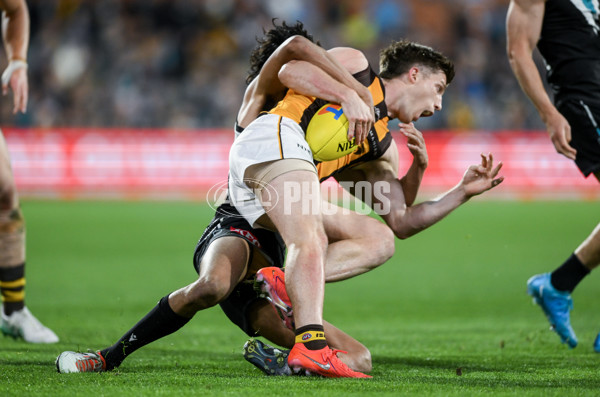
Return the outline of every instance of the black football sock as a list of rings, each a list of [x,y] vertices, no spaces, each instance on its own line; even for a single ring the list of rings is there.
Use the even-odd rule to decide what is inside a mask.
[[[111,370],[119,366],[124,360],[129,355],[138,349],[156,340],[172,333],[178,330],[186,324],[190,319],[179,315],[173,311],[169,305],[167,295],[161,299],[157,305],[142,319],[132,328],[119,339],[119,341],[112,346],[100,351],[106,362],[107,370]]]
[[[318,324],[310,324],[296,329],[295,334],[296,335],[295,342],[298,343],[303,343],[307,349],[312,350],[318,350],[323,348],[327,346],[323,326]]]
[[[9,315],[14,312],[24,308],[25,286],[25,264],[20,264],[22,265],[7,267],[0,267],[0,292],[2,299],[2,303],[4,314]]]
[[[590,273],[590,269],[584,266],[575,254],[572,254],[564,263],[551,274],[551,284],[558,290],[572,292],[582,279]]]

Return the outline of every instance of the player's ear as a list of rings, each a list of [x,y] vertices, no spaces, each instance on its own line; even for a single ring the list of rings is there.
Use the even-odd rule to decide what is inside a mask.
[[[420,77],[421,72],[419,68],[420,67],[414,66],[409,69],[408,74],[409,80],[411,83],[415,83]]]

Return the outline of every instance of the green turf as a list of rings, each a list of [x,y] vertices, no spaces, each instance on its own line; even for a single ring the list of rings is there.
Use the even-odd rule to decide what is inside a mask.
[[[23,207],[28,223],[27,303],[31,310],[62,337],[58,345],[38,346],[0,337],[0,396],[141,395],[310,395],[327,396],[368,395],[476,395],[492,393],[496,395],[598,395],[600,388],[600,355],[594,353],[591,344],[600,327],[600,315],[595,307],[600,297],[596,275],[586,279],[574,293],[575,306],[572,321],[581,345],[569,351],[548,328],[544,316],[525,293],[525,280],[535,273],[553,270],[591,232],[598,219],[598,202],[491,202],[474,200],[428,231],[398,243],[392,261],[362,277],[327,286],[325,317],[363,342],[372,351],[374,371],[372,380],[297,378],[268,378],[241,358],[241,347],[247,338],[216,308],[200,313],[180,331],[133,354],[116,372],[97,374],[56,374],[53,360],[63,350],[99,349],[113,343],[164,295],[196,278],[190,260],[196,242],[212,214],[209,208],[195,203],[123,202],[67,202],[25,201]]]

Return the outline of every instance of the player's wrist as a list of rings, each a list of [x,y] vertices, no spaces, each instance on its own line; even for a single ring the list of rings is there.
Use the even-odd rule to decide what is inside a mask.
[[[539,108],[538,112],[540,116],[540,117],[544,123],[548,123],[549,120],[553,119],[558,112],[558,111],[554,105],[550,103],[547,103]]]
[[[373,100],[372,95],[368,88],[361,85],[361,89],[358,93],[358,94],[361,98],[369,107],[373,106]]]
[[[356,91],[348,88],[341,91],[340,92],[340,101],[339,103],[344,107],[345,104],[349,104],[353,101],[357,101],[361,99],[360,98]]]
[[[462,180],[459,184],[455,186],[455,188],[450,191],[449,194],[450,195],[457,201],[458,205],[460,205],[468,201],[473,195],[473,193],[469,191],[466,185],[464,180]]]
[[[9,62],[7,67],[2,74],[1,79],[3,85],[7,85],[9,82],[12,76],[15,71],[23,69],[23,70],[27,70],[28,66],[27,61],[22,59],[13,57]]]

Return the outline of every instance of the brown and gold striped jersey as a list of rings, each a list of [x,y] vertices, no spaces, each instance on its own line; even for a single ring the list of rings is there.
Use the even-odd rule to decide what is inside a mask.
[[[372,95],[375,113],[375,123],[364,142],[360,143],[354,152],[335,160],[323,162],[314,161],[321,181],[347,168],[361,163],[379,158],[388,148],[392,141],[391,135],[387,126],[389,119],[385,102],[385,90],[380,78],[370,67],[353,75],[357,80],[368,88]],[[284,98],[272,109],[268,113],[277,114],[291,119],[297,122],[305,132],[311,119],[319,109],[328,102],[321,99],[298,94],[290,89]]]

